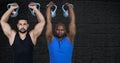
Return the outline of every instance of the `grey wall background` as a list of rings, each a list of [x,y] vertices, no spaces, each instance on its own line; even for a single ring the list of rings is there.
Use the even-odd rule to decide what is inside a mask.
[[[73,55],[73,63],[120,63],[120,23],[120,2],[116,0],[51,0],[58,5],[57,15],[58,16],[54,18],[52,22],[55,24],[58,22],[62,22],[66,24],[66,26],[68,26],[69,20],[69,18],[64,18],[62,14],[61,5],[65,3],[65,2],[69,2],[75,5],[74,6],[76,16],[77,32],[75,40]],[[29,11],[27,6],[29,2],[33,1],[35,2],[39,2],[41,5],[41,11],[45,17],[46,6],[50,0],[0,0],[0,17],[1,17],[3,13],[7,10],[6,6],[8,3],[15,2],[15,1],[19,4],[21,8],[20,7],[19,15],[15,18],[11,18],[10,17],[9,22],[13,29],[17,30],[16,27],[16,25],[18,18],[21,18],[21,16],[25,18],[28,18],[29,24],[30,22],[30,27],[29,29],[30,31],[37,22],[36,17],[32,16]],[[35,46],[34,51],[34,63],[49,63],[49,57],[46,40],[45,37],[45,29],[44,29],[41,36],[38,39],[37,45]],[[4,35],[0,25],[0,63],[12,63],[12,52],[10,47],[8,41],[7,37]]]

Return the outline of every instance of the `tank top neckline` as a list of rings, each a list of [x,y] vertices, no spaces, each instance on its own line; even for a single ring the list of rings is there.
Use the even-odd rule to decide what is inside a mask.
[[[28,35],[28,31],[25,38],[23,39],[22,40],[18,32],[17,33],[17,34],[20,40],[22,41],[26,40],[26,39]]]

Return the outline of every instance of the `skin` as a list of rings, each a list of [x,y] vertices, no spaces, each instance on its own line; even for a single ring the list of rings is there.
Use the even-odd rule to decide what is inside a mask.
[[[14,9],[18,8],[20,6],[16,3],[11,3],[14,4],[14,5],[9,8],[3,15],[1,19],[1,26],[4,33],[7,37],[8,37],[9,41],[11,47],[13,43],[15,38],[16,33],[18,32],[21,39],[24,40],[26,38],[26,34],[28,33],[27,31],[29,27],[29,23],[28,25],[27,20],[23,19],[20,19],[17,24],[18,31],[17,32],[11,28],[11,27],[8,23],[9,18]],[[45,24],[45,20],[42,14],[36,7],[35,3],[33,2],[31,2],[31,4],[30,2],[28,6],[30,6],[28,7],[34,10],[35,12],[35,14],[37,18],[38,22],[35,26],[34,29],[32,29],[29,33],[29,34],[31,38],[34,45],[36,45],[36,41],[38,37],[38,35],[39,37],[43,29]]]
[[[24,20],[22,19],[18,21],[17,27],[19,32],[24,34],[25,33],[27,32],[29,25],[27,22],[27,20]]]
[[[62,38],[66,35],[68,39],[72,42],[73,45],[74,43],[74,39],[76,32],[76,28],[75,19],[75,15],[72,5],[69,3],[64,4],[68,7],[69,13],[69,17],[70,21],[69,26],[69,33],[67,32],[66,31],[65,27],[63,23],[58,23],[56,27],[55,26],[56,30],[55,28],[55,34],[53,34],[52,26],[52,22],[50,21],[52,21],[51,14],[50,12],[52,8],[54,5],[54,3],[52,2],[50,2],[47,8],[46,14],[47,18],[46,32],[46,37],[48,45],[51,41],[52,41],[55,36],[56,36],[60,39],[58,40],[62,40]]]
[[[55,30],[55,34],[54,35],[58,37],[59,37],[60,40],[62,40],[62,39],[66,34],[66,30],[64,24],[60,23],[59,22],[56,26]]]

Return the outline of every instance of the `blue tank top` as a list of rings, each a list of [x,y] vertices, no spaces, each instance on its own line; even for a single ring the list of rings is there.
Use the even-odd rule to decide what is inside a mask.
[[[50,63],[72,63],[72,55],[73,49],[73,45],[67,37],[64,37],[61,41],[56,37],[54,37],[54,39],[52,41],[48,46],[49,53],[50,59]]]
[[[11,46],[13,51],[13,63],[33,63],[33,46],[34,46],[31,39],[29,34],[27,32],[26,38],[23,40],[21,40],[19,35],[17,32],[16,34],[13,45]]]

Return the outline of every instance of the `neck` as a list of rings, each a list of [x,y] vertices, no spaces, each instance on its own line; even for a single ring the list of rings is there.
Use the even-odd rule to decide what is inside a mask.
[[[62,40],[62,38],[57,38],[60,40]]]
[[[22,40],[24,40],[26,36],[27,32],[23,33],[19,32],[19,35]]]
[[[57,38],[61,41],[64,37],[59,37]]]

